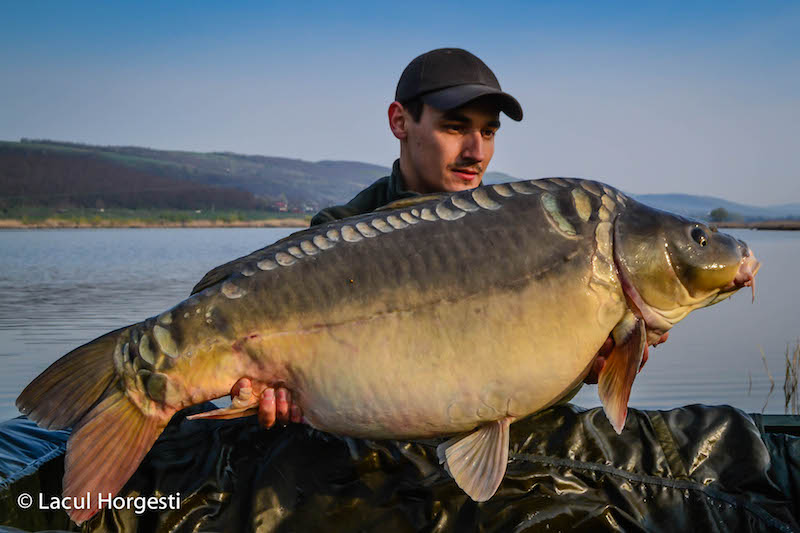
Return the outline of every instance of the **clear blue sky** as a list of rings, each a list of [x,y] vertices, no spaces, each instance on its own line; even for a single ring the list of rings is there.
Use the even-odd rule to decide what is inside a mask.
[[[480,56],[495,72],[504,88],[519,99],[527,115],[521,124],[504,119],[491,169],[521,177],[578,176],[602,179],[632,193],[679,192],[713,195],[753,204],[800,203],[800,2],[512,2],[396,3],[379,6],[370,3],[265,2],[0,2],[0,140],[26,137],[204,151],[222,150],[314,160],[339,158],[391,165],[399,146],[388,130],[385,114],[401,70],[417,54],[442,46],[463,47]]]

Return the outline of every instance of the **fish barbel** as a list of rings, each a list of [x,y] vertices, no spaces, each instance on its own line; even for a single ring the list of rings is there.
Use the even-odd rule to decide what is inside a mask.
[[[648,207],[600,182],[564,177],[487,186],[450,194],[435,194],[396,202],[379,211],[307,229],[209,272],[188,299],[159,315],[109,333],[63,356],[30,383],[16,401],[20,410],[44,428],[74,427],[67,447],[63,488],[65,496],[119,492],[175,412],[186,407],[227,395],[238,378],[249,377],[257,387],[282,386],[290,389],[308,424],[326,432],[375,439],[409,439],[457,435],[438,447],[439,456],[460,487],[478,502],[491,498],[502,480],[507,464],[509,423],[556,403],[585,379],[602,344],[611,335],[616,343],[599,377],[599,393],[610,422],[619,434],[624,426],[630,390],[647,344],[652,344],[692,310],[713,304],[752,283],[759,264],[746,244],[699,223]],[[233,405],[198,417],[227,418],[252,414],[256,404]],[[78,524],[100,510],[96,501],[88,509],[70,511]]]

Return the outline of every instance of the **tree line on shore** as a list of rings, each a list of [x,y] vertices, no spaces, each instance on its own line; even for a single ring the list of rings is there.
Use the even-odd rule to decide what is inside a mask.
[[[250,192],[230,187],[210,185],[158,175],[88,154],[61,153],[33,148],[11,149],[0,148],[0,208],[27,206],[59,208],[82,207],[98,208],[119,207],[124,208],[223,209],[268,210],[276,200],[257,196]]]

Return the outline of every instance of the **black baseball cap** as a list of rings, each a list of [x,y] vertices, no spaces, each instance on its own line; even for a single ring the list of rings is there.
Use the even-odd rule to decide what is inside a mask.
[[[515,98],[501,90],[499,82],[487,65],[477,57],[466,50],[455,48],[442,48],[427,52],[413,59],[402,73],[397,86],[395,100],[401,103],[405,103],[417,98],[437,109],[447,111],[461,106],[477,98],[488,95],[495,95],[500,109],[513,120],[520,121],[523,116],[522,108]]]

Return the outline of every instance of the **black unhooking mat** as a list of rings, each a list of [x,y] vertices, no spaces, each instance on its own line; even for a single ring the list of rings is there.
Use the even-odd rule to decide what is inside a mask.
[[[623,435],[616,435],[600,409],[587,410],[564,404],[511,425],[511,452],[507,475],[494,498],[479,504],[469,500],[436,462],[435,442],[411,443],[341,439],[297,425],[265,431],[252,418],[229,421],[186,421],[180,413],[165,431],[120,494],[124,496],[165,496],[180,494],[180,509],[138,513],[133,509],[105,510],[84,525],[86,531],[360,532],[581,531],[797,531],[800,488],[800,439],[781,434],[762,434],[751,418],[735,408],[694,405],[667,411],[630,411]],[[59,496],[67,433],[40,430],[24,417],[0,424],[0,524],[26,530],[78,529],[62,511],[19,508],[18,499],[22,494]]]

